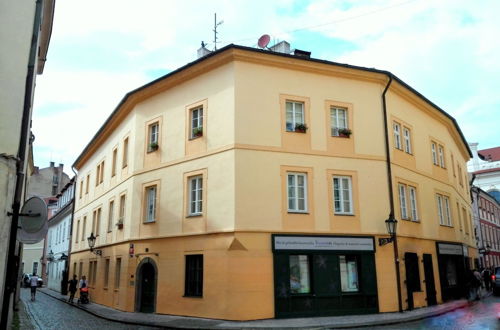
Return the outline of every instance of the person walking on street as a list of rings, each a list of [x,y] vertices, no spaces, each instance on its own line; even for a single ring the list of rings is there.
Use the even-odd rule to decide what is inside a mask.
[[[75,274],[72,279],[68,282],[69,286],[70,298],[69,296],[68,302],[73,303],[73,301],[75,294],[77,290],[78,282],[77,277]]]
[[[480,300],[481,296],[480,291],[481,293],[482,279],[481,275],[477,269],[474,269],[473,273],[475,280],[474,287],[476,295],[475,301],[476,300]]]
[[[482,273],[482,277],[485,285],[485,287],[488,293],[491,289],[491,272],[489,268],[485,268]]]
[[[34,272],[30,278],[31,297],[31,301],[35,301],[36,292],[38,284],[38,277],[35,272]]]

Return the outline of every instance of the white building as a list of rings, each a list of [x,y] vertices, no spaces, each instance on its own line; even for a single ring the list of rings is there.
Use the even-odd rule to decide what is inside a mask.
[[[58,210],[54,216],[48,220],[49,227],[46,240],[47,244],[45,251],[45,257],[47,261],[46,273],[47,283],[47,287],[51,289],[66,294],[68,275],[68,268],[67,268],[70,245],[73,204],[74,188],[74,179],[72,179],[62,190],[58,196],[57,206]]]
[[[500,147],[478,150],[478,143],[468,143],[474,157],[468,163],[468,172],[472,174],[474,179],[473,185],[480,188],[495,198],[500,204]]]

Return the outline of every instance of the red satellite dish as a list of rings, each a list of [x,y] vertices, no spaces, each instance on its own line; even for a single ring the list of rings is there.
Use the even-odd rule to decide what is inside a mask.
[[[258,40],[258,46],[261,48],[266,48],[270,41],[270,36],[266,34],[263,34]]]

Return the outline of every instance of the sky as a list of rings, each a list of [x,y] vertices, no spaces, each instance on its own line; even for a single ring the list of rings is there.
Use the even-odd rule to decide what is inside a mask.
[[[209,50],[214,48],[214,12],[220,21],[217,48],[233,43],[256,48],[258,38],[265,33],[271,36],[271,44],[287,39],[293,48],[311,51],[314,58],[390,71],[455,118],[468,142],[478,142],[479,149],[500,146],[500,20],[497,15],[500,10],[500,1],[496,0],[220,0],[143,0],[139,1],[125,0],[57,0],[54,23],[44,74],[37,77],[32,130],[35,134],[34,157],[36,167],[48,167],[50,161],[64,164],[66,173],[72,174],[70,167],[81,152],[127,92],[137,88],[196,59],[196,52],[203,40]]]

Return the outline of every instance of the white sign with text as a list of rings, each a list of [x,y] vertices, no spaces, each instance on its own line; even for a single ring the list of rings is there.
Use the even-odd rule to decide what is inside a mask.
[[[370,251],[374,251],[374,244],[372,238],[352,237],[327,237],[283,236],[274,236],[274,249],[277,250],[336,250]]]

